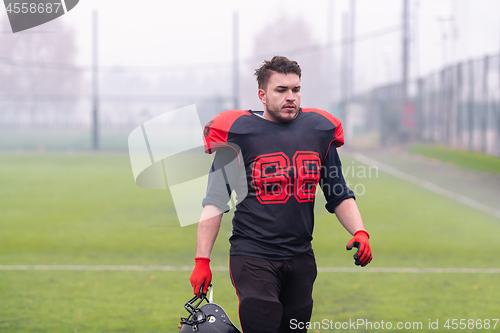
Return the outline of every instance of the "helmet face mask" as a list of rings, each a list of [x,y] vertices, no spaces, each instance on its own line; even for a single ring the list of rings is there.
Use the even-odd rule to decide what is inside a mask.
[[[180,333],[188,333],[192,332],[207,333],[241,333],[234,325],[229,318],[223,308],[216,304],[211,302],[207,299],[206,294],[201,293],[201,298],[195,296],[187,302],[185,303],[184,307],[189,313],[188,317],[181,317],[180,326]],[[200,307],[202,301],[206,301],[207,303]]]

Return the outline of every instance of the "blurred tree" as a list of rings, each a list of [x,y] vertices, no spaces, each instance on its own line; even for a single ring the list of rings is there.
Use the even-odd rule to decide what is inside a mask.
[[[0,116],[7,113],[11,113],[9,119],[27,117],[33,126],[42,118],[44,125],[54,121],[64,113],[74,111],[81,90],[84,73],[75,66],[77,52],[74,31],[65,25],[58,19],[24,32],[12,33],[7,19],[0,22],[0,46],[0,101],[4,100],[1,106]]]
[[[269,60],[275,55],[281,55],[298,62],[302,70],[302,100],[301,105],[304,107],[313,107],[327,109],[327,105],[324,64],[325,54],[325,50],[318,46],[319,42],[313,35],[312,30],[306,21],[301,18],[293,18],[281,15],[278,19],[264,27],[255,37],[253,55],[257,60],[241,65],[241,104],[243,108],[251,108],[257,110],[262,110],[262,105],[258,99],[257,94],[257,85],[255,76],[252,76],[255,70],[262,64],[264,60]]]

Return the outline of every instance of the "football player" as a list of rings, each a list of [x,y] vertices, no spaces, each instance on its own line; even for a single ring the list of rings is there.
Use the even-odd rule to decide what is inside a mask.
[[[314,202],[317,184],[321,187],[326,199],[326,210],[335,214],[340,222],[353,237],[347,245],[347,249],[359,248],[354,256],[356,265],[365,266],[372,260],[368,233],[365,228],[352,191],[348,188],[343,177],[337,148],[343,145],[344,139],[341,121],[325,111],[312,108],[301,108],[301,70],[298,63],[281,56],[276,56],[256,70],[258,85],[258,96],[263,105],[263,113],[246,110],[231,110],[220,113],[207,124],[203,133],[206,153],[216,153],[207,188],[207,195],[203,202],[204,209],[198,227],[195,266],[190,279],[195,294],[199,296],[200,288],[205,292],[211,280],[210,255],[218,233],[223,213],[229,211],[228,201],[233,188],[237,194],[237,203],[232,222],[233,230],[230,239],[230,275],[239,299],[239,316],[244,333],[302,331],[291,327],[292,322],[309,322],[313,305],[312,292],[317,270],[311,243],[314,223]],[[229,167],[232,160],[245,168]],[[238,196],[242,191],[246,197]]]

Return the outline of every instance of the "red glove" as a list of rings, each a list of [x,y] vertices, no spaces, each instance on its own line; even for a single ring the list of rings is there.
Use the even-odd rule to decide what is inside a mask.
[[[369,239],[369,234],[364,230],[359,230],[355,232],[354,236],[347,245],[345,249],[350,250],[354,247],[358,248],[357,252],[355,253],[353,257],[355,260],[355,264],[359,266],[360,265],[363,267],[367,265],[372,260],[372,256],[370,247],[368,239]]]
[[[191,284],[194,289],[194,294],[200,299],[200,290],[203,285],[203,288],[202,292],[206,294],[210,283],[212,278],[212,273],[209,265],[210,259],[203,257],[195,257],[195,266],[191,275],[190,280]]]

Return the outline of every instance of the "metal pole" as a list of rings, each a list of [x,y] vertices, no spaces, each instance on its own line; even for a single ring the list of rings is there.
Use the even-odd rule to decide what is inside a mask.
[[[439,107],[437,115],[437,133],[438,142],[442,143],[446,142],[446,121],[443,121],[443,119],[447,113],[446,110],[446,102],[445,79],[445,68],[443,67],[439,73],[439,94],[438,92],[439,100]]]
[[[239,14],[235,11],[233,14],[233,91],[234,105],[234,109],[239,109]]]
[[[496,150],[495,154],[500,157],[500,144],[497,143],[500,142],[500,101],[498,100],[497,99],[496,106],[496,144]],[[500,82],[500,53],[497,58],[498,74],[499,75],[498,82]]]
[[[449,116],[448,120],[449,138],[449,143],[451,147],[456,148],[456,120],[457,116],[456,91],[456,66],[450,65],[448,68],[449,91],[448,98],[448,108],[449,106],[448,112]]]
[[[408,85],[409,63],[409,0],[403,0],[403,17],[402,50],[402,100],[403,106],[407,101]]]
[[[342,55],[341,70],[341,100],[342,106],[341,115],[341,119],[344,124],[344,128],[346,128],[347,119],[348,94],[348,84],[349,86],[348,77],[349,60],[348,53],[349,43],[348,36],[348,23],[349,19],[347,13],[343,13],[342,18],[342,47],[341,51]]]
[[[408,102],[408,88],[409,66],[409,33],[410,35],[409,26],[409,11],[410,5],[409,0],[403,0],[403,16],[402,51],[402,80],[400,90],[401,90],[399,103],[399,119],[401,119],[402,114],[406,105]],[[408,138],[408,128],[404,127],[401,120],[398,123],[398,134],[400,139],[407,140]]]
[[[350,43],[349,52],[350,50],[349,59],[349,78],[348,95],[351,100],[354,95],[354,88],[355,66],[355,31],[356,9],[356,0],[351,0],[350,5],[350,34]]]
[[[495,143],[496,148],[494,152],[495,155],[496,153],[496,156],[500,156],[500,144],[498,144],[500,141],[500,100],[497,100],[496,105],[496,142],[495,140],[496,144]],[[500,82],[500,52],[497,58],[497,64],[499,78],[498,76],[498,82]],[[498,90],[498,85],[497,88]]]
[[[457,85],[456,90],[456,95],[457,115],[456,132],[457,144],[461,149],[464,143],[463,140],[463,109],[464,111],[462,100],[463,91],[462,89],[463,85],[462,70],[463,66],[461,62],[456,65],[456,81]]]
[[[458,12],[458,1],[452,1],[453,10],[452,23],[452,29],[451,33],[452,43],[452,50],[451,61],[456,61],[457,57],[456,51],[456,47],[458,34],[458,29],[457,24],[458,20],[457,16]]]
[[[417,127],[417,139],[422,142],[423,138],[424,118],[423,116],[424,100],[424,96],[423,98],[424,90],[424,80],[418,77],[417,82],[417,90],[418,88],[417,97],[416,113]]]
[[[334,74],[334,68],[333,70],[334,62],[334,58],[333,54],[334,50],[333,45],[334,9],[334,0],[328,0],[327,21],[327,45],[329,46],[326,51],[326,94],[328,110],[330,110],[333,105],[335,91],[333,82]]]
[[[97,11],[93,10],[93,24],[92,39],[93,43],[92,62],[92,100],[93,104],[92,111],[92,146],[93,150],[99,150],[99,128],[98,115],[99,107],[98,84],[98,16]]]
[[[412,57],[414,62],[414,66],[413,73],[416,78],[420,78],[420,61],[419,38],[420,36],[419,31],[420,23],[419,21],[420,1],[418,0],[415,3],[413,16],[412,27],[413,35],[412,40],[413,38],[413,44]]]
[[[422,128],[420,129],[421,137],[421,141],[428,141],[429,137],[428,132],[429,134],[429,128],[428,121],[430,110],[429,112],[430,106],[430,80],[428,75],[427,77],[418,79],[422,81],[422,95],[421,99],[422,103],[421,114],[421,124]]]
[[[444,119],[445,123],[444,126],[446,143],[450,148],[452,145],[452,138],[451,140],[452,132],[452,121],[453,117],[452,110],[452,74],[453,74],[451,66],[443,68],[444,80],[444,87],[443,85],[444,93],[445,116]]]
[[[483,153],[487,153],[487,136],[489,112],[488,89],[488,79],[489,61],[489,57],[485,56],[484,60],[483,75],[483,87],[482,116],[482,141],[481,148]]]
[[[440,90],[441,88],[439,84],[439,72],[437,72],[433,75],[434,89],[434,112],[432,122],[432,139],[434,143],[438,142],[439,140],[439,117],[441,110],[441,92]]]
[[[434,98],[434,102],[433,104],[434,106],[432,122],[433,132],[432,137],[433,143],[435,143],[439,141],[439,127],[440,103],[440,93],[439,76],[439,72],[436,72],[433,76]]]
[[[469,134],[468,151],[474,151],[474,107],[475,109],[474,102],[474,71],[473,64],[474,66],[473,60],[470,60],[468,64],[469,66],[469,81],[468,112],[468,128]]]

